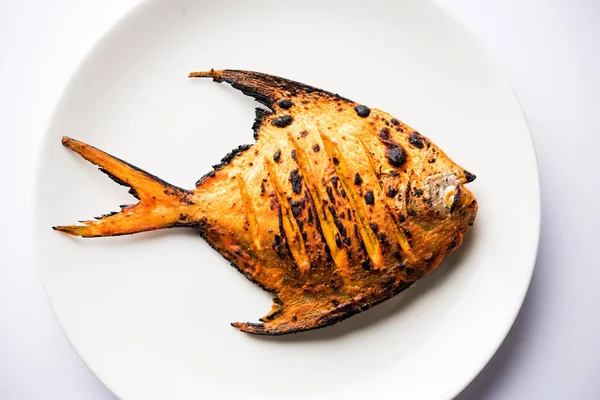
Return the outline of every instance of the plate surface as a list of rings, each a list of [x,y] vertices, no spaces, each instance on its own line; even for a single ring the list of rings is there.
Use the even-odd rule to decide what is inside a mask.
[[[219,2],[197,1],[144,2],[123,19],[91,51],[69,83],[52,119],[41,156],[34,221],[37,260],[50,302],[66,334],[87,365],[122,399],[270,398],[293,397],[361,399],[377,396],[412,399],[446,399],[457,395],[483,367],[504,339],[523,301],[533,269],[539,233],[539,189],[534,149],[519,105],[500,69],[459,24],[434,5],[423,1],[280,2],[263,0],[250,3],[224,0]],[[477,222],[463,244],[439,269],[396,298],[332,327],[296,335],[273,338],[249,336],[229,326],[230,321],[255,321],[270,309],[270,297],[233,269],[192,230],[176,229],[123,237],[85,240],[58,234],[49,227],[92,217],[134,201],[124,188],[113,183],[88,163],[59,144],[63,134],[85,141],[186,189],[233,147],[253,141],[251,129],[256,102],[224,84],[187,79],[188,72],[212,67],[257,70],[308,83],[391,113],[437,143],[451,158],[478,176],[470,186],[480,204]]]

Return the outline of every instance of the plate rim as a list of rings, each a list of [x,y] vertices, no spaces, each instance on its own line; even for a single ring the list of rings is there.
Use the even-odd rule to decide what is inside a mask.
[[[459,384],[453,385],[456,389],[449,398],[453,399],[460,395],[481,373],[497,353],[511,331],[527,297],[538,257],[540,244],[542,207],[539,162],[538,154],[527,117],[521,101],[505,70],[486,44],[466,25],[458,18],[442,3],[438,0],[419,0],[433,6],[459,29],[464,31],[480,53],[489,59],[497,69],[502,80],[507,86],[518,107],[519,115],[522,120],[527,133],[528,152],[533,156],[532,171],[535,177],[531,194],[536,208],[530,212],[531,223],[535,228],[531,243],[532,250],[531,257],[524,265],[530,265],[527,276],[527,281],[518,297],[518,307],[514,308],[505,328],[491,348],[493,348],[482,360],[482,364],[472,367],[473,372]],[[160,3],[164,0],[141,0],[120,13],[92,42],[78,61],[60,90],[44,129],[40,145],[36,149],[35,165],[32,172],[32,199],[39,198],[40,187],[34,184],[42,174],[42,161],[49,132],[57,119],[60,108],[65,101],[76,76],[81,72],[95,52],[115,29],[136,16],[138,12],[155,3]],[[96,371],[83,356],[81,352],[68,333],[51,299],[47,285],[42,273],[37,235],[35,235],[35,224],[37,212],[37,202],[33,200],[29,207],[32,216],[29,225],[36,269],[43,292],[52,314],[67,342],[87,368],[113,395],[121,398],[110,384],[100,375]]]

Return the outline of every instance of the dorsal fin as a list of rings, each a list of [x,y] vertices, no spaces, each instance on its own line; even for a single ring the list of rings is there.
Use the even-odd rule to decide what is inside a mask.
[[[289,97],[293,97],[299,94],[317,93],[335,100],[340,100],[348,102],[353,102],[336,94],[295,81],[259,72],[238,70],[212,70],[204,72],[191,72],[188,77],[212,77],[214,81],[230,83],[233,87],[241,91],[245,94],[253,97],[262,104],[273,109],[275,106],[276,102],[281,102],[278,106],[285,109],[287,104],[284,101]]]

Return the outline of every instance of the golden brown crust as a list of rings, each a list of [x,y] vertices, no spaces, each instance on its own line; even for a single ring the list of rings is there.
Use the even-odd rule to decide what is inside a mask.
[[[276,295],[271,312],[261,319],[262,324],[234,323],[237,328],[250,333],[277,335],[324,327],[367,309],[397,294],[428,273],[460,245],[478,210],[474,196],[462,185],[474,179],[472,175],[454,163],[436,146],[413,129],[384,112],[358,104],[334,94],[281,78],[254,72],[227,70],[211,72],[191,73],[190,77],[212,77],[216,81],[226,81],[271,109],[258,111],[254,126],[257,143],[235,149],[198,182],[196,190],[186,195],[190,202],[176,208],[187,220],[173,223],[198,227],[204,238],[251,280]],[[70,147],[84,156],[82,148]],[[59,228],[72,234],[80,231]]]

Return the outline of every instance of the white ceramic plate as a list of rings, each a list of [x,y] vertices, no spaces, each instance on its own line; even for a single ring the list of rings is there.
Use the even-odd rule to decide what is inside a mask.
[[[534,267],[539,225],[539,195],[535,157],[528,130],[516,98],[496,64],[457,22],[431,3],[420,1],[218,1],[180,1],[145,2],[120,22],[98,43],[73,76],[56,110],[41,156],[35,219],[37,258],[51,304],[73,346],[99,378],[122,399],[274,398],[291,397],[362,399],[366,398],[445,399],[455,396],[484,367],[507,333],[522,303]],[[269,338],[246,335],[229,326],[230,321],[254,321],[270,308],[270,297],[239,274],[192,230],[170,230],[117,238],[82,240],[51,231],[51,225],[66,224],[116,209],[118,204],[134,202],[125,189],[113,183],[91,165],[60,145],[61,135],[69,135],[104,149],[176,185],[188,188],[231,148],[251,141],[255,102],[224,84],[187,79],[188,72],[212,67],[257,70],[298,80],[390,112],[428,136],[456,161],[479,177],[470,187],[479,200],[480,210],[476,223],[462,247],[434,273],[400,296],[331,328],[285,337]]]

